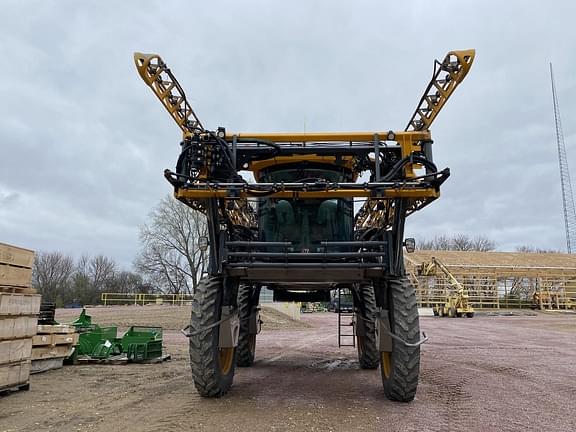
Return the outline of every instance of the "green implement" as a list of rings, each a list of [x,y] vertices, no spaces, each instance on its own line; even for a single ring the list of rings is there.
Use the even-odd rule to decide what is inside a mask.
[[[116,326],[101,327],[100,325],[92,323],[92,317],[83,309],[78,319],[71,324],[76,327],[76,331],[80,333],[78,345],[75,354],[82,356],[88,356],[94,359],[103,360],[124,354],[128,361],[137,362],[141,362],[162,357],[163,350],[162,346],[163,334],[161,327],[149,327],[133,326],[119,339]]]
[[[121,344],[123,352],[127,354],[128,360],[135,362],[139,362],[157,358],[162,356],[162,327],[145,327],[133,326],[127,331],[121,339]]]

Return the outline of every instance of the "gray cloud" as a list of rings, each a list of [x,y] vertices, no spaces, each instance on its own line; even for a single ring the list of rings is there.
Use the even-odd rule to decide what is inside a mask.
[[[153,205],[171,189],[162,176],[162,170],[175,164],[180,133],[136,74],[132,61],[132,51],[159,52],[174,70],[204,124],[211,129],[222,125],[231,130],[383,130],[404,128],[431,74],[432,61],[452,49],[477,48],[477,58],[470,75],[433,125],[437,165],[451,167],[453,175],[445,185],[442,198],[408,220],[408,233],[417,237],[456,232],[490,235],[503,250],[528,243],[547,248],[564,248],[562,210],[547,62],[554,64],[570,163],[576,171],[575,84],[571,73],[576,65],[572,19],[576,12],[573,2],[558,2],[555,7],[539,2],[413,2],[409,3],[322,1],[307,2],[215,1],[201,5],[185,2],[4,1],[0,24],[0,54],[4,62],[0,89],[0,240],[36,249],[58,249],[72,254],[104,252],[128,266],[138,248],[137,228]]]

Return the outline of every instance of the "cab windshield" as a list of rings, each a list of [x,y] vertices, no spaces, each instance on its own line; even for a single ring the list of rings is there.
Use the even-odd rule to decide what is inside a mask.
[[[313,252],[321,250],[320,241],[347,241],[352,240],[353,232],[353,203],[351,199],[313,199],[301,200],[264,198],[260,202],[259,208],[260,228],[260,240],[265,241],[291,241],[298,251],[308,251]],[[310,182],[319,181],[338,182],[349,181],[348,175],[341,169],[329,167],[327,168],[298,168],[278,169],[264,173],[259,181],[266,182]]]

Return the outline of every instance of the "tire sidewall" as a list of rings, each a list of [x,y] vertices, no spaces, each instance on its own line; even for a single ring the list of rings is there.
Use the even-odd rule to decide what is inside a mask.
[[[397,400],[394,396],[394,383],[397,379],[396,374],[403,366],[403,361],[399,349],[399,342],[393,339],[392,342],[392,351],[390,355],[391,365],[390,375],[386,378],[383,365],[380,366],[383,385],[385,393],[388,397]],[[391,332],[402,337],[401,331],[397,331],[395,323],[395,309],[401,305],[395,303],[394,297],[392,291],[392,283],[400,283],[404,285],[404,289],[412,290],[411,296],[415,296],[414,286],[405,277],[401,277],[393,281],[387,281],[387,293],[386,300],[389,313],[390,327]],[[412,348],[408,348],[415,356],[420,357],[420,346]],[[409,342],[417,342],[420,332],[418,320],[417,323],[418,329],[415,340],[406,340]],[[413,395],[411,398],[402,401],[406,402],[413,399]],[[419,360],[417,369],[419,370]]]

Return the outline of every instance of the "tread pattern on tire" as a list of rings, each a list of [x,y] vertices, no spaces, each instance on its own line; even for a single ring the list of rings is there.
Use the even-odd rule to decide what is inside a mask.
[[[363,319],[363,321],[366,332],[363,343],[363,350],[362,355],[359,351],[358,357],[360,368],[365,369],[378,369],[380,358],[376,343],[375,320],[377,309],[374,287],[370,284],[361,284],[358,289],[358,294],[363,304],[363,312],[361,309],[361,317],[358,319]]]
[[[190,363],[195,386],[201,396],[206,397],[220,397],[228,391],[232,383],[234,372],[234,363],[228,375],[223,376],[220,371],[218,353],[219,325],[211,329],[189,338]],[[206,277],[199,283],[192,301],[191,332],[207,327],[220,319],[221,297],[221,291],[222,278]]]
[[[249,367],[253,365],[254,361],[254,353],[250,346],[249,326],[250,326],[249,318],[253,308],[252,301],[252,287],[248,285],[240,285],[238,292],[238,305],[240,324],[240,328],[238,341],[236,362],[237,366],[242,367]]]
[[[403,402],[409,402],[414,399],[418,385],[420,365],[420,347],[409,347],[393,339],[392,368],[389,378],[386,379],[382,370],[382,378],[386,396],[391,400]],[[419,317],[414,287],[406,277],[389,280],[389,299],[390,323],[392,332],[408,342],[414,343],[420,339]]]

